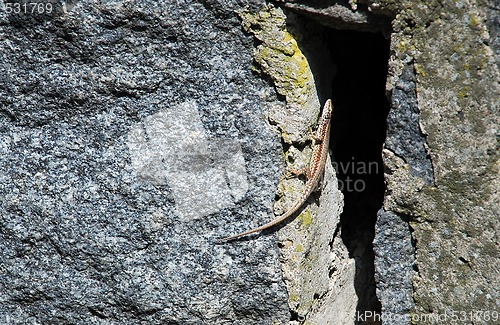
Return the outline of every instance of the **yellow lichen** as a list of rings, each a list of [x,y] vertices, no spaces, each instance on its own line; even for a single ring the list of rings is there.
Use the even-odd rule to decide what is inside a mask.
[[[480,23],[479,19],[475,14],[471,14],[469,17],[469,25],[472,27],[476,27]]]
[[[262,43],[258,45],[254,52],[254,59],[259,64],[262,71],[271,77],[274,82],[277,92],[286,98],[287,103],[297,107],[302,107],[305,103],[307,97],[312,93],[314,88],[312,75],[306,58],[299,48],[296,40],[291,33],[286,30],[286,17],[280,8],[277,8],[270,6],[264,6],[262,10],[255,14],[244,11],[239,13],[242,20],[242,24],[245,30],[253,34]]]
[[[426,76],[426,74],[421,65],[416,63],[414,66],[415,68],[415,72],[419,74],[423,77],[425,78]]]
[[[311,225],[313,219],[312,216],[311,212],[307,209],[301,213],[298,218],[299,221],[301,221],[302,225],[306,227],[310,225]]]
[[[468,97],[469,89],[469,87],[467,86],[462,87],[460,90],[459,90],[457,94],[458,98],[463,99],[467,97]]]

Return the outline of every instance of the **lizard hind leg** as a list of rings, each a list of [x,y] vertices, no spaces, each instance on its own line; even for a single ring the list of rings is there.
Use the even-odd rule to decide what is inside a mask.
[[[288,169],[286,173],[289,177],[288,178],[304,175],[305,175],[307,180],[308,179],[311,177],[311,172],[309,167],[305,167],[298,169],[292,168]]]

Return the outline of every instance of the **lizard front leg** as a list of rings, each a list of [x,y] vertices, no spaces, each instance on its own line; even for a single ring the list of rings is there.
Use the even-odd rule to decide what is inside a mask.
[[[309,137],[313,140],[314,144],[322,143],[323,139],[321,135],[316,135],[312,130],[310,126],[308,129]]]

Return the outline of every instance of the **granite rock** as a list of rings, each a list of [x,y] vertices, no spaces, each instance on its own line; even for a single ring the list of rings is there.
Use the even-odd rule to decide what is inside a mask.
[[[78,1],[53,4],[53,13],[27,14],[1,13],[0,152],[1,177],[0,184],[0,323],[67,324],[164,323],[174,324],[229,323],[247,324],[285,322],[290,316],[273,236],[263,237],[251,243],[215,245],[215,239],[272,218],[272,204],[279,175],[281,145],[278,136],[263,118],[270,106],[277,103],[272,87],[252,74],[252,39],[245,34],[234,11],[243,7],[239,2],[193,1]]]

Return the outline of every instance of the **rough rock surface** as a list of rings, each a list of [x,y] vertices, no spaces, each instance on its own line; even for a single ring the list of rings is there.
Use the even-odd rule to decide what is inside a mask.
[[[276,1],[286,9],[274,10],[262,0],[110,1],[58,1],[31,13],[0,7],[0,323],[69,324],[161,323],[176,324],[293,324],[303,322],[352,324],[356,308],[355,267],[339,239],[338,216],[342,204],[333,169],[328,165],[322,194],[274,236],[270,232],[228,244],[215,244],[215,238],[245,230],[268,221],[300,191],[301,180],[279,178],[285,166],[305,163],[310,153],[306,135],[328,93],[331,64],[317,39],[296,15],[308,17],[329,28],[380,31],[392,18],[391,53],[387,91],[393,107],[388,119],[388,136],[384,154],[387,188],[384,209],[380,210],[374,247],[378,295],[384,312],[408,314],[416,324],[429,324],[438,317],[466,317],[465,323],[492,324],[499,305],[499,167],[498,156],[499,40],[498,6],[495,1],[443,0]]]
[[[414,275],[413,269],[414,257],[415,252],[411,239],[411,234],[407,219],[394,213],[385,211],[382,208],[377,215],[376,234],[374,242],[374,251],[376,252],[375,263],[376,270],[375,277],[377,285],[377,294],[381,303],[383,315],[398,315],[398,317],[393,317],[390,323],[396,325],[409,323],[404,317],[409,314],[414,306],[412,295],[412,279]]]
[[[272,203],[280,172],[280,139],[262,117],[277,102],[272,86],[252,74],[252,38],[245,34],[233,10],[242,8],[237,1],[206,2],[184,1],[78,1],[50,15],[0,14],[1,54],[0,121],[0,323],[67,324],[167,323],[172,324],[233,323],[246,324],[286,322],[290,317],[274,236],[264,236],[252,241],[216,246],[214,239],[268,220],[272,217]]]
[[[408,320],[403,317],[409,314],[414,305],[412,297],[412,279],[415,274],[413,269],[415,251],[413,245],[408,218],[403,215],[382,209],[378,211],[375,229],[376,235],[374,240],[375,262],[375,278],[377,285],[377,292],[382,308],[381,312],[388,316],[396,315],[391,320],[391,324],[407,324]],[[429,185],[433,183],[432,166],[425,147],[425,137],[422,133],[419,126],[419,113],[417,99],[415,77],[412,65],[406,65],[392,92],[391,101],[391,109],[387,118],[387,133],[384,147],[387,169],[394,170],[405,165],[402,161],[399,166],[394,166],[387,163],[387,156],[403,157],[409,168],[410,175],[421,178]]]
[[[331,161],[329,159],[321,187],[321,196],[302,209],[295,218],[285,222],[278,234],[280,248],[280,259],[284,282],[288,292],[292,323],[307,321],[315,323],[325,323],[350,321],[355,311],[356,298],[352,285],[355,273],[354,265],[348,256],[346,248],[340,240],[338,230],[343,200]],[[278,93],[286,99],[286,108],[278,107],[269,111],[269,120],[279,128],[286,148],[285,155],[289,168],[299,169],[309,162],[311,152],[308,129],[316,123],[320,105],[332,93],[327,84],[320,81],[327,80],[332,69],[327,52],[321,45],[322,38],[305,21],[290,13],[286,16],[282,9],[268,4],[255,13],[245,10],[239,13],[245,30],[254,35],[258,42],[254,52],[254,57],[257,64],[256,68],[261,70],[272,79]],[[282,178],[278,187],[275,211],[284,211],[300,193],[303,182],[297,178]],[[321,62],[322,70],[313,72],[315,63]],[[314,194],[310,201],[316,198]]]
[[[495,139],[498,134],[499,117],[498,100],[499,94],[499,74],[492,50],[488,45],[490,38],[486,28],[486,3],[469,1],[431,1],[427,2],[402,2],[398,9],[388,2],[385,8],[398,12],[393,23],[392,46],[395,54],[391,60],[389,86],[393,96],[397,94],[398,80],[407,79],[406,64],[413,65],[416,75],[416,89],[420,129],[425,137],[425,148],[432,165],[432,183],[429,177],[428,164],[417,156],[423,157],[418,132],[412,138],[414,142],[408,142],[404,131],[389,134],[384,157],[387,168],[387,194],[384,206],[385,210],[409,218],[416,255],[414,267],[416,272],[412,282],[414,307],[409,317],[416,324],[438,323],[460,319],[465,323],[492,324],[496,321],[490,316],[498,310],[498,255],[498,218],[499,194],[498,145]],[[407,119],[402,111],[389,118],[388,123]],[[393,217],[395,229],[400,220]],[[407,261],[395,258],[395,264]],[[407,144],[403,151],[398,145]],[[386,246],[379,255],[388,251]],[[383,229],[378,229],[382,238]]]
[[[489,0],[486,4],[486,15],[487,13],[486,25],[488,26],[489,36],[489,42],[495,54],[497,66],[500,70],[500,6],[498,1],[493,0]]]
[[[410,175],[421,178],[429,185],[433,183],[432,165],[425,146],[425,137],[420,129],[419,122],[419,112],[417,100],[415,77],[412,65],[407,65],[404,69],[392,93],[391,100],[391,109],[387,118],[387,132],[384,148],[393,152],[398,157],[403,157],[410,167]]]

